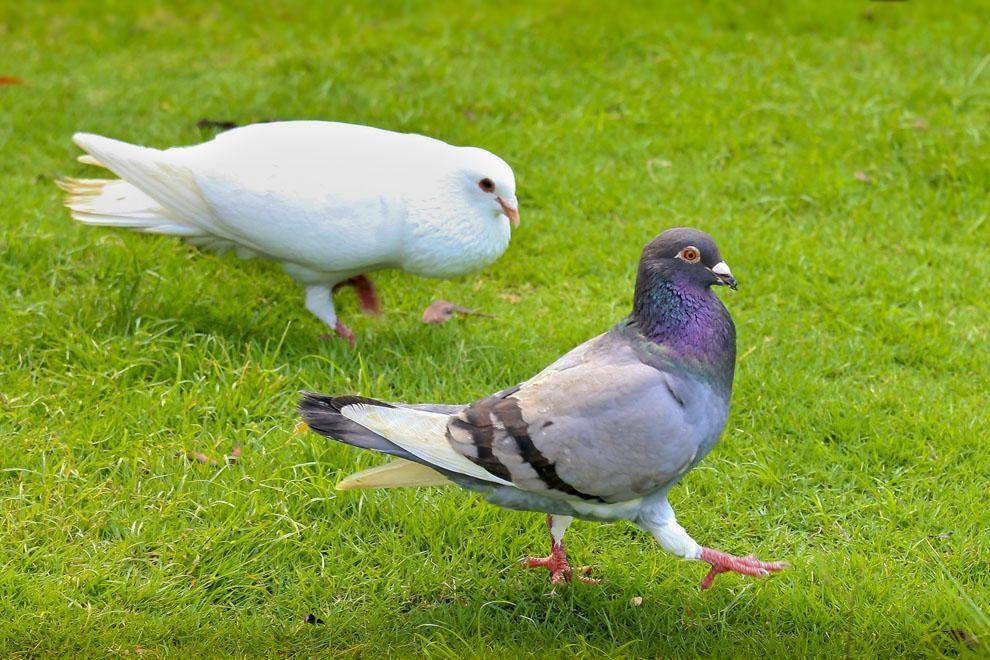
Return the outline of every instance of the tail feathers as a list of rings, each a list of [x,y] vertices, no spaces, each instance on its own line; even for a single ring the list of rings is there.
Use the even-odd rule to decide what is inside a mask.
[[[490,473],[456,450],[447,439],[447,427],[451,413],[438,411],[432,406],[409,406],[392,404],[357,396],[330,396],[304,392],[298,409],[305,422],[315,431],[344,443],[389,454],[428,466],[460,484],[465,480],[512,485],[509,481]]]
[[[486,480],[477,478],[435,463],[415,454],[376,432],[346,417],[342,411],[346,408],[374,408],[383,411],[447,415],[460,410],[462,406],[399,406],[360,396],[333,396],[303,391],[298,407],[299,413],[312,430],[331,439],[363,449],[369,449],[394,456],[400,459],[386,465],[354,474],[340,482],[337,487],[346,490],[356,488],[397,488],[401,486],[435,486],[451,483],[467,488],[484,489],[492,484]]]
[[[222,233],[190,173],[183,167],[170,162],[165,152],[90,134],[79,133],[74,136],[75,142],[88,153],[77,158],[81,163],[108,168],[122,179],[67,179],[56,182],[68,194],[64,203],[72,212],[73,218],[87,224],[128,228],[139,232],[179,236],[198,247],[215,251],[222,254],[233,249],[240,258],[247,259],[260,255],[257,250],[216,234]]]
[[[350,420],[342,414],[341,408],[354,403],[366,403],[372,405],[392,407],[390,404],[358,396],[333,396],[306,392],[302,392],[302,397],[296,409],[305,423],[313,430],[332,439],[364,449],[370,449],[409,460],[417,460],[412,454],[380,435]]]
[[[124,180],[98,179],[70,179],[56,181],[57,185],[67,193],[65,204],[70,210],[73,218],[87,224],[94,225],[124,227],[147,233],[169,234],[188,238],[207,236],[206,232],[175,217],[140,189]]]
[[[190,172],[184,167],[171,161],[166,152],[156,149],[139,146],[93,134],[77,133],[72,138],[95,162],[110,170],[152,199],[162,208],[167,209],[168,215],[182,220],[182,224],[195,226],[208,230],[216,223]]]
[[[402,459],[396,459],[389,463],[350,475],[337,484],[337,490],[409,487],[438,486],[453,485],[450,480],[435,470],[422,464]]]

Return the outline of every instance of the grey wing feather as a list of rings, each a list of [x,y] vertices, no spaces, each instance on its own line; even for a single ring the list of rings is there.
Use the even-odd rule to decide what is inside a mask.
[[[627,501],[670,486],[716,443],[727,414],[727,405],[699,381],[646,363],[634,344],[620,333],[610,332],[586,342],[522,385],[475,402],[450,419],[447,438],[458,451],[496,476],[511,480],[518,488],[564,499],[609,502]]]

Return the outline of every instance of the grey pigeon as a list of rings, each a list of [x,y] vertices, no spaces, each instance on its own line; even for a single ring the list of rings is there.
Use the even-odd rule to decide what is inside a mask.
[[[758,577],[786,567],[784,562],[762,562],[753,556],[739,557],[699,545],[678,523],[666,497],[672,486],[705,457],[718,441],[728,417],[736,351],[734,322],[711,286],[723,284],[735,289],[737,284],[710,235],[691,227],[665,230],[645,247],[640,259],[632,313],[607,332],[581,344],[529,380],[467,405],[444,406],[389,403],[361,397],[304,393],[298,410],[311,429],[341,442],[395,456],[394,462],[347,477],[338,487],[345,489],[454,484],[479,492],[491,503],[510,509],[546,512],[552,547],[549,557],[527,559],[529,566],[549,568],[554,584],[586,571],[569,567],[562,536],[574,517],[602,521],[628,520],[652,534],[665,550],[684,559],[703,561],[712,566],[701,587],[708,588],[718,573],[730,571]]]

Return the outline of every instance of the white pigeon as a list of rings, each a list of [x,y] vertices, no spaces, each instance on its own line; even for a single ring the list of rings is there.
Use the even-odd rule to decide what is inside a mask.
[[[68,179],[59,182],[74,218],[87,224],[130,228],[140,232],[180,236],[194,245],[223,252],[233,249],[240,258],[264,257],[281,262],[286,273],[305,286],[305,307],[352,344],[354,334],[337,317],[332,298],[334,287],[348,282],[356,287],[365,311],[378,311],[377,297],[365,273],[393,267],[419,276],[449,278],[472,272],[495,261],[508,247],[512,227],[519,222],[514,173],[504,160],[480,148],[455,146],[421,135],[399,133],[366,126],[320,121],[290,121],[249,125],[225,132],[202,144],[162,150],[138,146],[92,134],[78,133],[72,139],[89,154],[79,161],[108,168],[121,179]]]

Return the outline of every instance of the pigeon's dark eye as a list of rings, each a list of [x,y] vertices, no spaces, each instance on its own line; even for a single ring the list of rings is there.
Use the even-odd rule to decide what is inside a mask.
[[[489,178],[484,178],[478,182],[479,187],[484,191],[489,193],[494,192],[495,188],[495,183]]]
[[[678,256],[683,260],[689,263],[696,263],[700,261],[701,255],[699,250],[693,246],[687,246],[681,250]]]

